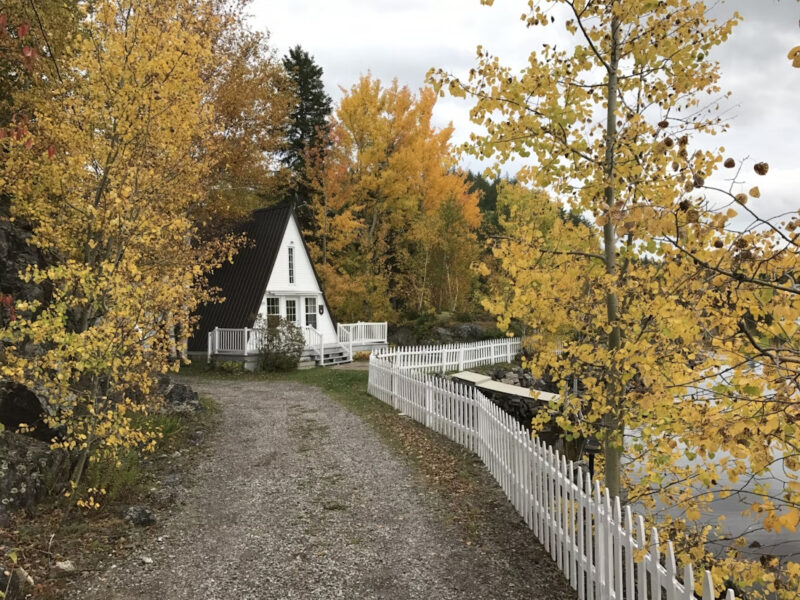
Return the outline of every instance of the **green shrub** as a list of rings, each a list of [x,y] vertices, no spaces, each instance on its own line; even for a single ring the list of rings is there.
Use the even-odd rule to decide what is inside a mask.
[[[257,323],[255,328],[259,331],[261,338],[261,347],[259,353],[259,368],[265,371],[288,371],[296,369],[299,360],[305,347],[305,338],[301,329],[295,324],[282,318],[277,320],[271,320],[267,323],[261,322]]]
[[[83,485],[88,491],[99,489],[105,490],[105,494],[108,499],[115,500],[126,497],[134,493],[142,487],[141,466],[141,458],[139,452],[132,449],[116,457],[102,456],[89,463]],[[85,496],[89,494],[81,490]]]

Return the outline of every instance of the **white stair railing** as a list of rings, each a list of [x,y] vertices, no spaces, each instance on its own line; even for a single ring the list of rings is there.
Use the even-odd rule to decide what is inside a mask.
[[[306,347],[316,351],[319,355],[320,364],[324,366],[324,343],[322,334],[312,326],[307,325],[303,327],[303,331],[306,343]]]
[[[352,361],[353,357],[353,332],[349,329],[344,328],[338,331],[339,344],[347,351],[348,360]]]

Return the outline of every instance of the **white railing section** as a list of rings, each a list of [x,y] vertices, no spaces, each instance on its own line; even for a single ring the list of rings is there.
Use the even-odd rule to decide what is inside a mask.
[[[366,344],[387,343],[388,326],[386,322],[359,322],[347,324],[337,323],[337,330],[338,340],[342,345],[347,341],[357,345]]]
[[[324,343],[322,334],[313,327],[307,325],[302,328],[306,343],[306,347],[314,350],[319,353],[320,364],[324,364]]]
[[[653,527],[647,537],[643,517],[633,514],[629,506],[622,507],[618,497],[613,498],[579,466],[528,434],[523,427],[476,389],[423,371],[443,371],[508,360],[520,349],[520,341],[512,338],[471,344],[417,348],[389,349],[372,353],[370,358],[368,390],[370,394],[428,427],[475,452],[481,459],[524,520],[544,546],[582,600],[696,600],[693,566],[686,565],[679,580],[672,542],[666,543],[666,556],[660,553],[658,531]],[[702,573],[701,600],[715,600],[711,573],[707,570]],[[735,600],[734,591],[728,590],[724,599]]]
[[[209,360],[215,355],[226,355],[245,356],[258,354],[261,347],[264,333],[261,329],[245,328],[216,328],[208,333],[207,355]],[[323,355],[322,334],[311,326],[303,326],[302,329],[307,348],[310,348]]]
[[[340,329],[338,332],[338,336],[339,344],[347,351],[349,360],[352,361],[353,357],[353,332],[348,329]]]
[[[209,357],[216,354],[225,355],[240,355],[247,354],[250,345],[257,346],[254,340],[251,342],[253,335],[253,330],[246,328],[242,329],[216,328],[209,333],[208,353]]]
[[[521,349],[521,340],[517,338],[503,338],[465,344],[456,344],[433,346],[399,347],[388,350],[378,351],[377,357],[390,360],[394,366],[402,370],[415,370],[421,372],[438,372],[459,371],[481,365],[494,364],[501,362],[511,362]]]

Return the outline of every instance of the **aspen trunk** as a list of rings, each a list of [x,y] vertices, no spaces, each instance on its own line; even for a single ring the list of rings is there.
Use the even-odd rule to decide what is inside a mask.
[[[611,214],[616,200],[616,192],[614,184],[615,172],[615,163],[614,150],[617,139],[616,109],[617,104],[619,55],[619,20],[613,16],[611,24],[611,46],[608,67],[606,145],[604,170],[606,178],[605,197],[608,213],[603,229],[604,237],[604,255],[606,272],[615,277],[617,273],[616,256],[617,237]],[[624,427],[621,421],[618,398],[620,393],[618,374],[613,372],[608,374],[610,382],[607,391],[607,403],[610,410],[604,417],[604,434],[605,484],[612,496],[620,494],[622,439],[617,437]],[[608,347],[612,352],[620,346],[621,336],[618,320],[618,296],[612,289],[606,294],[607,318],[612,329],[608,337]]]

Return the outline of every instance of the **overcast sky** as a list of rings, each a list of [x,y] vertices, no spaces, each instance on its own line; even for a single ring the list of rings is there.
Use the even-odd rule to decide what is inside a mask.
[[[299,43],[323,68],[326,87],[336,102],[341,96],[340,88],[353,86],[360,75],[370,73],[388,84],[393,78],[415,90],[424,85],[425,74],[432,67],[440,67],[458,75],[465,75],[475,63],[475,48],[480,43],[509,66],[521,68],[531,50],[542,44],[542,28],[526,29],[518,19],[528,3],[524,0],[496,0],[493,7],[481,6],[479,0],[257,0],[251,6],[253,28],[270,31],[272,46],[282,55]],[[722,14],[738,10],[745,19],[727,43],[716,52],[723,71],[722,87],[734,93],[728,106],[733,119],[730,132],[714,141],[725,146],[728,154],[738,159],[747,156],[771,164],[768,177],[758,177],[748,170],[746,189],[757,183],[762,190],[759,209],[771,214],[800,208],[800,69],[793,69],[787,58],[789,49],[800,43],[800,4],[794,0],[727,0],[717,9]],[[454,143],[464,141],[472,128],[468,118],[469,102],[443,97],[435,108],[436,125],[454,124]],[[553,29],[547,36],[564,35]],[[465,158],[464,166],[476,166]]]

